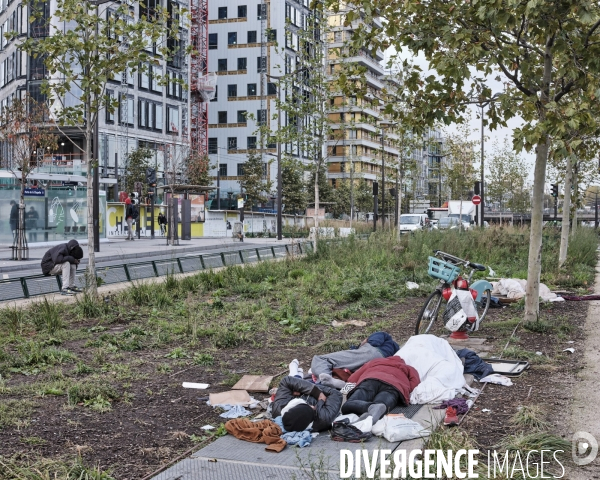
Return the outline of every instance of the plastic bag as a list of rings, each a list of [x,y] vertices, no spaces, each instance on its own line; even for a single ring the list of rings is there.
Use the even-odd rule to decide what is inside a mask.
[[[370,432],[377,436],[383,436],[388,442],[395,442],[425,437],[430,435],[430,430],[426,429],[420,424],[403,416],[390,415],[386,415],[375,424]]]

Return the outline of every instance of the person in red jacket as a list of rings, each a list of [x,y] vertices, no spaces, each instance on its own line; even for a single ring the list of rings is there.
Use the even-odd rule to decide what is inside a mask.
[[[347,400],[341,408],[342,414],[356,414],[364,418],[369,415],[373,416],[373,423],[377,422],[384,414],[397,406],[407,406],[410,400],[410,393],[421,382],[418,373],[413,367],[406,365],[403,359],[395,355],[387,358],[375,359],[366,363],[349,377],[348,382],[356,384],[354,388],[347,393]]]

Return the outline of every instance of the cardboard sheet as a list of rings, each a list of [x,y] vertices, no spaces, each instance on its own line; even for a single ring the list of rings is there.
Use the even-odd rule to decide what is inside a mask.
[[[209,396],[209,401],[211,405],[227,404],[232,405],[241,405],[246,406],[250,405],[251,401],[250,396],[246,390],[233,390],[219,393],[211,393]]]
[[[234,390],[244,390],[252,392],[269,392],[269,386],[274,376],[260,375],[245,375],[231,388]]]

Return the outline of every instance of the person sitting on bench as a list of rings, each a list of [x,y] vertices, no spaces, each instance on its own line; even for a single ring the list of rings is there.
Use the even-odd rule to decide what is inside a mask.
[[[287,376],[281,380],[272,405],[272,418],[282,416],[282,422],[286,431],[295,432],[306,430],[311,425],[313,431],[317,432],[329,430],[338,414],[342,403],[342,394],[333,388],[322,385],[318,386],[300,378]]]
[[[380,331],[374,333],[362,342],[359,348],[335,352],[324,355],[315,355],[312,360],[311,367],[311,371],[315,378],[325,385],[340,389],[344,387],[345,383],[343,380],[335,379],[331,376],[334,369],[346,369],[352,372],[358,369],[371,360],[385,358],[393,355],[399,350],[399,346],[388,333]]]
[[[49,249],[45,254],[41,262],[42,273],[47,276],[54,275],[62,275],[62,284],[61,295],[73,295],[82,291],[74,285],[77,266],[83,257],[83,251],[77,240],[72,239],[67,243],[57,245]]]

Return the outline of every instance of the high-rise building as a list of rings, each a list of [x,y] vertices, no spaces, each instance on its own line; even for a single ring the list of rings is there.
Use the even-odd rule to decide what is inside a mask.
[[[221,209],[229,206],[240,191],[239,181],[249,154],[253,152],[261,155],[265,166],[265,178],[273,181],[273,190],[276,190],[276,144],[267,137],[262,140],[258,131],[262,123],[268,125],[272,131],[277,131],[277,120],[272,118],[276,112],[277,77],[294,72],[299,61],[298,30],[304,29],[311,15],[310,0],[288,0],[279,2],[255,0],[241,0],[235,4],[227,0],[211,0],[209,7],[209,70],[218,74],[216,98],[209,104],[209,140],[208,147],[212,166],[211,175],[219,181]],[[296,145],[283,145],[283,150],[302,161],[307,162],[306,154]],[[276,208],[273,199],[265,208]],[[288,119],[284,113],[281,120],[284,127]],[[213,201],[211,208],[216,208],[217,202]]]
[[[168,0],[164,6],[171,15],[171,22],[178,22],[178,36],[170,36],[166,40],[168,45],[175,53],[168,60],[159,55],[158,45],[147,45],[148,63],[138,72],[117,72],[108,80],[106,94],[118,100],[119,107],[113,112],[101,111],[98,118],[98,151],[101,195],[103,199],[114,200],[115,189],[108,185],[106,179],[123,178],[127,168],[129,153],[139,147],[148,147],[152,152],[151,165],[156,167],[158,184],[164,183],[169,175],[178,178],[181,174],[181,164],[188,155],[188,121],[189,113],[187,88],[176,81],[188,82],[188,59],[184,52],[188,41],[188,26],[184,16],[177,15],[179,7],[187,7],[187,0],[176,1]],[[42,57],[35,58],[18,48],[24,38],[45,38],[51,33],[51,25],[68,30],[68,25],[58,25],[54,15],[57,4],[47,0],[39,5],[41,17],[30,23],[29,5],[23,0],[4,1],[0,2],[0,109],[16,98],[24,99],[26,95],[40,102],[47,100],[41,86],[50,77]],[[86,161],[83,154],[84,134],[82,127],[65,127],[60,128],[56,150],[37,151],[33,176],[45,187],[46,205],[42,197],[36,206],[41,218],[47,219],[50,214],[53,224],[58,211],[71,212],[54,232],[75,233],[84,235],[87,222],[85,190]],[[10,152],[3,152],[0,162],[0,180],[8,186],[4,190],[6,196],[16,180],[9,173],[12,161]],[[148,14],[148,9],[159,3],[151,1],[148,7],[144,2],[131,5],[131,21]],[[106,18],[114,13],[116,3],[109,2],[98,6],[99,17]],[[73,86],[62,100],[66,106],[78,104],[77,85]],[[15,32],[14,38],[7,40],[6,33]],[[60,108],[59,102],[55,101],[52,109]],[[121,180],[118,191],[125,187]]]

